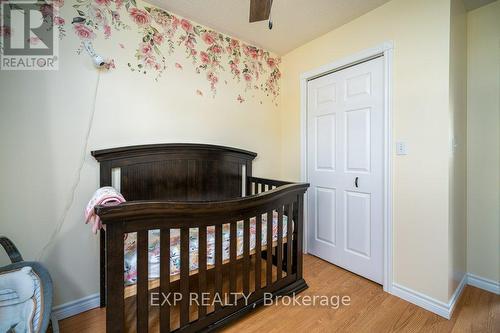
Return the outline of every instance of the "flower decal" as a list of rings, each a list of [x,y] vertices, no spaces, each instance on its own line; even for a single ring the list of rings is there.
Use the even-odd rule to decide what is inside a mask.
[[[133,20],[136,24],[142,27],[149,25],[150,21],[150,17],[148,13],[146,11],[136,8],[132,8],[128,11]]]
[[[189,33],[193,31],[193,26],[190,21],[186,20],[188,19],[183,19],[180,21],[180,25],[185,32]]]
[[[110,0],[77,0],[73,7],[78,15],[73,18],[72,22],[75,33],[82,41],[96,38],[97,34],[102,31],[103,36],[108,40],[112,34],[112,27],[116,30],[126,29],[130,28],[120,20],[120,15],[118,11],[121,7],[123,3],[121,0],[115,0],[114,2]],[[134,9],[136,5],[135,0],[125,0],[127,9],[133,5]],[[62,7],[64,0],[58,0]],[[54,21],[57,24],[55,16]]]
[[[0,36],[10,36],[12,31],[11,32],[11,28],[9,26],[3,25],[4,26],[0,26]]]
[[[94,39],[95,38],[95,34],[92,29],[87,26],[83,24],[77,23],[79,24],[74,24],[74,29],[77,36],[84,40]]]
[[[206,44],[211,45],[215,43],[215,38],[214,33],[210,32],[206,32],[202,34],[202,38],[203,40]]]
[[[54,24],[58,26],[61,26],[65,24],[65,20],[62,18],[58,16],[55,16],[53,19]]]

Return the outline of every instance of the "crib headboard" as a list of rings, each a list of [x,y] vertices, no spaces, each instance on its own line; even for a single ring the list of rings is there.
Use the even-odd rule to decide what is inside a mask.
[[[256,153],[235,148],[221,146],[201,144],[172,143],[170,144],[156,144],[124,147],[92,151],[92,154],[100,164],[100,186],[111,186],[113,178],[117,182],[121,192],[128,201],[138,200],[206,201],[222,200],[241,196],[243,188],[243,177],[252,176],[252,162],[257,155]]]

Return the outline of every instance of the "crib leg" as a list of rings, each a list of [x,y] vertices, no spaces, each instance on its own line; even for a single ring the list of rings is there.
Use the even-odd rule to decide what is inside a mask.
[[[100,307],[102,308],[106,306],[106,267],[105,263],[106,257],[106,243],[105,236],[106,238],[105,232],[102,228],[100,231]]]

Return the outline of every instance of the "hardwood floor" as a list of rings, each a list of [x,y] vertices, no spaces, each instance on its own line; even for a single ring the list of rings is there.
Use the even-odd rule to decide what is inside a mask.
[[[448,320],[384,292],[381,286],[307,254],[304,258],[304,272],[309,288],[299,295],[350,296],[350,306],[340,306],[337,310],[327,306],[285,306],[281,304],[261,307],[242,319],[224,328],[224,332],[368,332],[500,332],[500,296],[470,286],[466,287],[457,305],[452,318]],[[105,309],[95,309],[59,322],[61,332],[105,332]]]

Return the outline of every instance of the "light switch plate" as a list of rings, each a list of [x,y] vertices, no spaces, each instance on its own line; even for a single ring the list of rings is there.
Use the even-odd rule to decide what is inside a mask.
[[[407,155],[408,153],[407,146],[405,142],[396,142],[396,154],[399,155]]]

